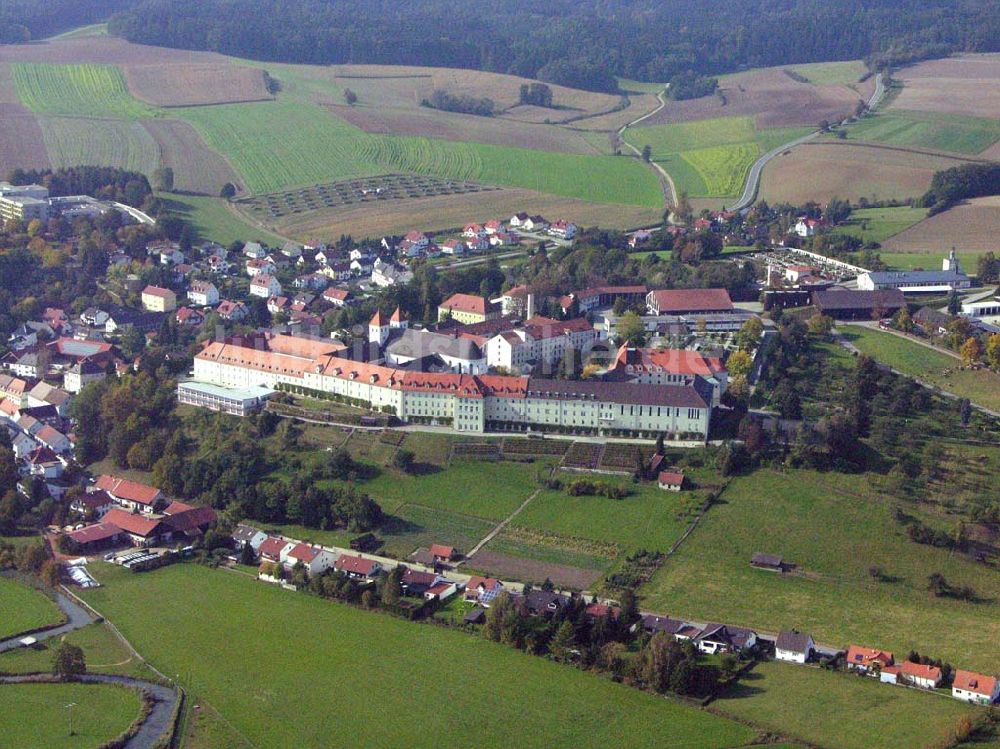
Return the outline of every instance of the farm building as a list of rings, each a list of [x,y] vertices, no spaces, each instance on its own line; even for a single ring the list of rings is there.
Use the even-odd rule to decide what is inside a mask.
[[[677,492],[682,490],[684,482],[684,473],[673,471],[660,471],[657,478],[658,486],[661,490]]]
[[[819,312],[838,320],[870,320],[890,317],[906,305],[903,293],[897,289],[858,291],[838,288],[815,291],[812,296],[812,301]]]
[[[649,312],[654,315],[682,314],[728,313],[733,311],[734,307],[727,290],[722,288],[711,288],[709,289],[671,289],[650,291],[646,297],[646,302]]]
[[[857,284],[859,290],[868,291],[898,289],[905,293],[940,293],[971,288],[971,281],[968,275],[960,271],[871,271],[858,276]]]

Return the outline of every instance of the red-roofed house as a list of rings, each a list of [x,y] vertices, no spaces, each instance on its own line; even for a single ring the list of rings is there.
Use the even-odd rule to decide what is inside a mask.
[[[353,579],[373,580],[378,575],[382,568],[380,563],[375,560],[365,558],[358,556],[344,554],[339,557],[335,564],[336,570],[344,573],[349,577]]]
[[[616,621],[621,616],[621,608],[595,602],[586,607],[585,612],[592,623],[601,618],[609,616]]]
[[[269,537],[262,542],[257,550],[262,560],[278,564],[283,563],[288,553],[295,545],[294,543],[278,537]]]
[[[438,544],[432,544],[430,548],[430,552],[433,557],[435,562],[449,562],[454,559],[456,555],[456,551],[454,547]]]
[[[217,516],[215,510],[206,506],[193,506],[182,502],[174,501],[163,510],[165,524],[170,527],[174,534],[183,534],[189,536],[197,536],[203,534],[216,520]]]
[[[83,494],[77,498],[70,504],[70,509],[80,513],[84,518],[101,517],[109,510],[115,506],[114,501],[106,491],[99,490]]]
[[[651,314],[658,315],[676,314],[680,315],[695,314],[725,313],[734,311],[734,307],[727,290],[723,288],[711,289],[671,289],[650,291],[646,297],[646,304]]]
[[[684,473],[673,471],[661,471],[658,475],[658,487],[663,490],[679,492],[683,488],[684,478]]]
[[[171,530],[163,521],[128,512],[120,508],[113,508],[105,514],[102,522],[112,524],[118,527],[126,534],[133,545],[143,547],[153,546],[171,539]]]
[[[433,601],[433,600],[444,601],[457,593],[458,589],[458,584],[447,580],[443,580],[436,583],[423,592],[423,596],[426,600]]]
[[[504,590],[503,583],[497,579],[478,576],[472,576],[468,582],[465,589],[464,597],[466,601],[477,602],[481,605],[488,608],[491,601]]]
[[[933,666],[916,663],[908,660],[903,663],[884,667],[880,674],[880,680],[885,683],[910,685],[926,689],[935,689],[940,683],[943,677],[941,669]]]
[[[439,305],[438,312],[438,321],[449,318],[461,323],[472,324],[500,317],[500,307],[492,303],[483,297],[464,293],[455,293]]]
[[[864,673],[874,670],[879,670],[894,663],[893,655],[891,652],[854,645],[850,645],[845,660],[848,669],[860,671]]]
[[[334,565],[335,559],[331,553],[320,548],[302,543],[298,543],[286,553],[284,563],[286,567],[290,569],[300,562],[304,565],[310,575],[322,573]]]
[[[130,480],[108,475],[100,475],[95,482],[96,488],[106,491],[116,503],[130,510],[147,514],[152,514],[165,504],[165,497],[159,489],[141,484]]]
[[[110,522],[101,522],[72,532],[66,535],[76,552],[84,554],[92,553],[104,548],[116,545],[122,539],[123,533],[122,529]]]
[[[30,453],[27,459],[31,475],[46,478],[57,478],[62,475],[64,468],[63,464],[53,450],[46,446],[41,446]]]
[[[986,705],[996,703],[1000,698],[1000,682],[994,677],[960,669],[956,671],[952,687],[952,696],[957,699],[971,703]]]

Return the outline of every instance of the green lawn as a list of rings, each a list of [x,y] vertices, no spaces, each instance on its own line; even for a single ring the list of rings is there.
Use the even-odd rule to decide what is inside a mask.
[[[919,111],[892,109],[864,118],[846,128],[848,138],[852,139],[938,150],[974,155],[981,152],[1000,139],[1000,121],[978,117]]]
[[[129,675],[148,679],[150,674],[140,661],[134,658],[120,640],[104,624],[93,624],[57,638],[41,642],[42,647],[30,649],[22,648],[0,654],[0,673],[47,673],[51,671],[53,655],[60,642],[65,641],[81,647],[84,651],[88,673]]]
[[[0,685],[0,744],[11,747],[49,749],[93,749],[116,737],[124,731],[139,714],[140,704],[138,695],[133,691],[110,685],[60,683]],[[66,706],[73,702],[73,736],[69,736],[69,714]]]
[[[62,621],[63,617],[55,602],[33,588],[0,576],[0,638],[8,637],[51,624],[57,624]]]
[[[312,746],[462,746],[484,744],[525,747],[608,746],[723,749],[751,743],[755,732],[738,724],[459,632],[400,620],[268,586],[243,577],[183,563],[142,575],[130,575],[108,565],[97,565],[92,571],[106,586],[83,593],[160,669],[175,674],[257,745],[272,748]]]
[[[656,177],[636,160],[609,156],[562,154],[527,149],[425,138],[367,134],[312,103],[280,100],[174,110],[174,114],[191,122],[210,146],[228,158],[252,192],[266,192],[354,177],[393,172],[412,172],[536,190],[542,192],[598,202],[660,207],[663,198]]]
[[[783,68],[797,73],[809,79],[810,83],[818,86],[829,85],[852,85],[858,83],[859,79],[868,71],[864,62],[860,60],[829,62],[783,66]]]
[[[901,270],[912,270],[918,268],[929,270],[935,270],[940,269],[941,255],[926,253],[887,253],[879,250],[880,259],[890,268]],[[978,259],[981,253],[956,251],[956,254],[963,268],[974,272],[977,267]]]
[[[666,84],[662,83],[648,82],[639,81],[618,77],[618,82],[619,88],[624,91],[641,93],[656,94],[663,92]]]
[[[11,67],[12,78],[22,103],[34,112],[45,114],[126,119],[131,120],[156,116],[156,110],[133,98],[129,92],[123,73],[116,65],[76,64],[65,65],[32,63],[13,63]]]
[[[863,242],[882,242],[924,219],[927,214],[926,208],[901,207],[858,209],[852,210],[849,220],[833,229],[834,233],[857,237]]]
[[[854,325],[842,326],[838,330],[861,351],[905,374],[915,377],[963,397],[969,398],[972,402],[993,410],[1000,410],[1000,375],[988,370],[959,370],[961,360],[944,353],[934,351],[918,343],[890,333]]]
[[[731,697],[714,702],[713,710],[768,729],[778,731],[829,749],[895,749],[899,747],[943,746],[961,716],[973,713],[973,709],[951,699],[880,683],[876,680],[777,662],[760,663],[740,684]]]
[[[664,167],[682,190],[686,190],[692,197],[723,197],[739,195],[751,165],[761,154],[810,132],[810,128],[780,128],[757,130],[752,117],[735,116],[709,119],[689,122],[630,128],[625,134],[628,141],[640,149],[648,144],[652,149],[652,159]]]
[[[161,193],[157,195],[166,202],[169,208],[191,222],[202,238],[227,246],[236,241],[246,241],[257,240],[273,246],[280,246],[285,240],[279,235],[253,226],[248,219],[230,209],[224,199],[212,197]]]
[[[868,475],[761,470],[735,479],[689,538],[641,592],[645,608],[684,617],[743,624],[773,631],[795,627],[812,633],[817,641],[841,647],[853,643],[883,647],[904,654],[911,649],[945,659],[956,666],[993,672],[1000,671],[1000,651],[994,646],[1000,636],[1000,573],[942,549],[913,543],[892,515],[896,501],[877,494]],[[938,571],[954,584],[971,586],[987,602],[971,603],[935,597],[927,591],[927,578]],[[774,553],[799,566],[795,573],[783,576],[750,568],[749,559],[754,552]],[[867,570],[878,565],[895,581],[873,581]]]

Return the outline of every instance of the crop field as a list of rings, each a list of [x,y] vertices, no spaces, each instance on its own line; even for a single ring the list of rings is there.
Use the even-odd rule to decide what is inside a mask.
[[[456,631],[397,620],[309,596],[284,591],[241,576],[194,565],[176,565],[143,575],[129,575],[106,564],[93,568],[104,587],[85,592],[85,598],[112,621],[159,670],[180,676],[182,683],[214,708],[254,745],[278,748],[309,746],[437,746],[482,744],[482,724],[467,718],[490,705],[490,744],[546,748],[604,746],[611,742],[632,747],[720,749],[753,743],[754,731],[735,723]],[[268,679],[260,679],[260,663],[267,663]],[[289,638],[289,622],[295,622],[295,637]]]
[[[193,123],[209,145],[230,159],[251,192],[273,192],[293,187],[390,172],[413,172],[443,177],[519,187],[595,201],[658,207],[663,199],[655,176],[634,159],[566,154],[472,143],[460,143],[426,138],[368,135],[315,106],[276,101],[271,102],[173,110]]]
[[[557,549],[519,546],[510,553],[494,550],[506,548],[507,544],[494,540],[468,560],[466,567],[481,573],[507,580],[514,579],[531,583],[536,586],[544,583],[547,579],[560,588],[580,590],[591,590],[603,575],[602,570],[566,564],[562,557],[568,556]],[[555,562],[545,560],[538,557],[554,557],[560,560]]]
[[[849,140],[883,143],[898,146],[927,149],[972,155],[979,154],[1000,140],[1000,121],[985,118],[935,112],[904,110],[894,106],[887,111],[870,115],[845,128]]]
[[[53,601],[35,589],[6,578],[0,578],[0,638],[5,638],[48,625],[60,623],[63,619],[61,612]]]
[[[0,685],[0,702],[4,709],[0,711],[0,734],[6,747],[44,747],[48,749],[93,749],[115,738],[124,731],[139,714],[140,702],[136,692],[111,685],[62,683]],[[73,702],[73,736],[69,736],[67,706]]]
[[[645,608],[683,616],[754,626],[773,631],[794,628],[810,632],[817,641],[841,647],[853,643],[882,647],[905,654],[912,648],[959,666],[993,672],[1000,670],[1000,654],[993,645],[1000,636],[1000,573],[956,554],[911,542],[892,514],[897,500],[879,495],[869,476],[797,471],[786,473],[763,470],[736,478],[693,533],[641,591]],[[971,585],[984,600],[981,604],[934,597],[927,589],[927,577],[934,572],[940,572],[954,585]],[[752,569],[748,561],[756,551],[780,555],[797,569],[784,575]],[[876,582],[867,570],[880,565],[888,579]]]
[[[669,172],[680,190],[685,190],[691,197],[725,197],[738,195],[741,191],[750,167],[761,154],[777,146],[791,141],[809,132],[808,128],[775,128],[758,131],[751,116],[740,116],[633,128],[626,131],[627,140],[638,148],[648,145],[652,147],[652,158]]]
[[[900,207],[857,209],[852,211],[849,220],[834,228],[834,233],[857,237],[864,242],[876,242],[880,243],[923,220],[927,214],[926,208]]]
[[[6,176],[13,168],[46,168],[51,166],[42,131],[34,114],[19,104],[0,103],[0,119],[3,123],[4,137],[0,139],[0,175]]]
[[[225,63],[215,64],[173,65],[133,65],[125,68],[125,75],[129,91],[135,98],[154,106],[165,107],[193,106],[267,100],[273,99],[267,88],[263,70]]]
[[[30,63],[18,63],[11,66],[12,77],[23,104],[36,113],[44,114],[133,120],[154,115],[154,110],[130,96],[122,70],[114,66],[86,64],[65,65]]]
[[[944,746],[961,717],[972,714],[973,710],[952,699],[945,699],[916,690],[881,684],[877,680],[771,661],[758,664],[736,688],[732,695],[713,704],[713,711],[766,728],[779,731],[827,749],[893,749],[904,746]]]
[[[640,125],[644,127],[666,123],[689,122],[731,116],[750,116],[759,128],[799,126],[815,127],[820,120],[838,121],[853,113],[858,100],[869,98],[874,89],[873,80],[857,83],[864,70],[862,62],[852,62],[766,68],[721,77],[719,92],[713,95],[685,101],[669,101],[664,109]],[[787,73],[786,69],[805,77],[809,82],[798,81]]]
[[[894,77],[903,81],[903,86],[894,103],[895,107],[906,110],[915,110],[1000,119],[1000,95],[995,84],[1000,75],[1000,55],[992,54],[964,55],[918,63],[894,72]]]
[[[468,515],[408,503],[399,507],[385,524],[379,528],[378,535],[385,541],[384,552],[399,558],[406,558],[419,547],[428,547],[435,542],[453,546],[460,551],[467,552],[493,529],[496,523]]]
[[[996,239],[1000,234],[1000,198],[995,196],[973,199],[929,218],[894,235],[883,244],[886,251],[900,253],[912,252],[919,253],[945,254],[953,247],[967,253],[996,252],[998,248]],[[975,271],[975,262],[966,266],[966,271]]]
[[[765,167],[761,177],[760,197],[772,203],[783,202],[798,204],[811,200],[824,204],[834,197],[856,201],[862,197],[873,199],[907,199],[921,196],[928,188],[935,172],[964,163],[961,159],[883,147],[862,145],[843,141],[813,141],[784,152]]]
[[[228,182],[239,185],[240,180],[226,160],[208,147],[194,128],[188,122],[174,119],[149,119],[140,122],[152,137],[159,152],[160,164],[173,168],[175,189],[186,192],[200,193],[214,197],[219,195],[222,186]]]
[[[842,333],[858,348],[879,361],[904,373],[971,400],[977,404],[993,410],[1000,410],[1000,375],[988,370],[960,370],[961,360],[945,353],[937,352],[908,339],[886,332],[853,325],[842,329]]]
[[[38,120],[51,163],[55,167],[66,167],[84,164],[100,164],[139,172],[149,175],[160,165],[158,144],[140,121],[110,120],[101,121],[96,127],[93,120],[73,117],[39,116]]]

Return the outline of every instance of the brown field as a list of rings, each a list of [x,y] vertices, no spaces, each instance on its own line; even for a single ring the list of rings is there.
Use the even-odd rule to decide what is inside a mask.
[[[481,550],[468,560],[468,565],[473,569],[491,574],[501,578],[510,578],[537,583],[541,583],[547,578],[560,587],[587,590],[603,576],[601,571],[520,558],[486,550]]]
[[[1000,119],[1000,88],[996,83],[1000,76],[1000,54],[968,55],[924,62],[902,69],[895,74],[904,84],[893,105],[901,109],[920,110]]]
[[[125,75],[130,92],[138,99],[150,104],[163,107],[207,105],[268,100],[274,98],[267,90],[263,70],[226,63],[215,64],[153,65],[130,65],[125,67]]]
[[[401,234],[412,229],[439,231],[462,226],[470,221],[482,221],[494,217],[507,218],[520,210],[543,214],[551,220],[561,217],[583,226],[599,225],[604,228],[630,228],[657,224],[662,217],[660,211],[637,207],[599,204],[568,198],[547,195],[524,189],[502,189],[487,192],[398,200],[322,210],[309,213],[266,227],[279,234],[304,241],[336,237],[343,233],[359,238]]]
[[[949,210],[926,219],[910,227],[882,243],[885,252],[895,252],[945,254],[953,247],[961,251],[970,252],[998,251],[997,238],[1000,234],[1000,196],[992,196],[968,201]]]
[[[856,200],[862,197],[885,199],[917,197],[927,190],[934,172],[963,163],[962,159],[894,148],[836,142],[805,143],[779,156],[766,166],[762,175],[760,197],[770,202],[788,202],[798,205],[811,199],[824,204],[833,197]]]
[[[25,168],[48,168],[50,164],[41,129],[34,114],[22,106],[12,83],[8,66],[0,64],[0,123],[3,123],[3,132],[0,138],[0,179],[5,178],[11,170],[18,167]]]
[[[873,91],[874,82],[870,80],[850,87],[843,85],[816,85],[796,81],[779,68],[769,68],[727,77],[720,82],[720,90],[726,101],[717,95],[682,101],[669,101],[666,107],[654,116],[643,122],[639,126],[690,121],[731,116],[755,116],[757,128],[816,125],[822,119],[835,121],[852,113],[859,99],[867,99]]]
[[[642,93],[638,94],[632,92],[629,96],[629,106],[624,109],[594,116],[590,116],[567,123],[566,127],[594,132],[616,131],[626,124],[655,109],[660,103],[655,95]]]
[[[216,53],[191,51],[133,44],[119,38],[107,36],[98,36],[50,41],[42,41],[25,44],[10,44],[0,45],[0,62],[31,62],[63,64],[92,63],[96,64],[145,65],[208,63],[227,64],[229,59]]]
[[[161,165],[174,169],[175,190],[217,196],[225,182],[239,183],[239,179],[227,161],[219,154],[208,147],[194,128],[186,121],[168,119],[142,120],[142,124],[155,140],[159,149]]]
[[[505,118],[493,118],[442,112],[422,107],[415,110],[408,110],[360,104],[352,107],[341,104],[335,105],[328,104],[327,108],[334,114],[366,132],[439,138],[455,141],[467,141],[567,153],[598,154],[603,152],[580,133],[565,128],[548,125],[513,122]]]

